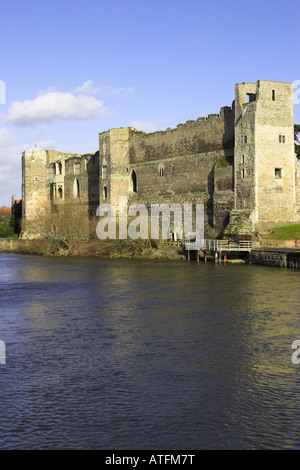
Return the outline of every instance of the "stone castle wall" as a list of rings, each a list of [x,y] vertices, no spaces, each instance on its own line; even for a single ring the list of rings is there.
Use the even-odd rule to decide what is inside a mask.
[[[25,221],[36,218],[43,206],[51,211],[56,205],[79,201],[85,204],[90,214],[95,215],[98,204],[109,203],[118,206],[119,196],[126,196],[130,199],[148,204],[154,201],[163,203],[176,201],[205,204],[205,221],[212,229],[211,234],[217,235],[230,222],[230,213],[235,209],[234,217],[238,220],[238,211],[246,211],[253,230],[257,227],[290,220],[296,209],[300,207],[300,192],[296,176],[297,171],[293,149],[293,130],[292,85],[278,82],[259,81],[255,83],[236,84],[233,107],[223,107],[218,114],[180,124],[176,128],[147,134],[129,127],[109,130],[99,134],[99,151],[93,154],[79,155],[34,149],[23,154],[23,216]],[[278,141],[280,134],[285,136],[284,144]]]
[[[130,163],[148,162],[156,160],[163,160],[180,156],[194,155],[228,149],[232,149],[234,145],[234,111],[229,107],[225,107],[220,110],[220,115],[216,114],[211,114],[207,118],[203,117],[193,120],[188,121],[184,124],[180,124],[174,129],[169,129],[147,134],[143,132],[133,131],[130,137]]]

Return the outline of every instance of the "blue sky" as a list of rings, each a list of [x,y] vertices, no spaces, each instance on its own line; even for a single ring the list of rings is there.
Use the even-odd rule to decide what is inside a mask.
[[[21,152],[36,144],[46,149],[54,148],[63,152],[86,153],[98,150],[98,133],[112,128],[130,125],[147,132],[176,126],[181,122],[219,112],[220,107],[231,105],[234,98],[234,84],[246,81],[269,80],[293,82],[300,79],[299,54],[299,24],[300,8],[298,0],[241,2],[232,0],[208,2],[192,0],[106,0],[38,0],[1,0],[0,37],[1,45],[0,80],[6,84],[6,103],[0,105],[0,205],[10,205],[11,196],[21,197]],[[300,123],[300,104],[294,106],[295,122]]]

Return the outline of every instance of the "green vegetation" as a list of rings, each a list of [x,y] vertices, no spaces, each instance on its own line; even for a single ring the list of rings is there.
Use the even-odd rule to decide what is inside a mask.
[[[2,221],[2,216],[0,216],[0,238],[17,238],[17,236],[14,232],[14,228],[13,227],[10,223],[6,223]]]
[[[95,255],[101,257],[108,257],[112,258],[119,257],[133,258],[139,256],[143,256],[146,251],[146,256],[152,255],[155,251],[163,248],[163,240],[158,240],[138,239],[134,240],[129,237],[126,239],[109,239],[101,240],[96,237],[96,227],[99,221],[97,218],[89,219],[86,207],[82,204],[66,204],[54,207],[50,217],[47,216],[47,211],[40,210],[38,219],[31,221],[32,226],[38,230],[40,234],[40,238],[33,241],[30,250],[35,253],[45,255],[63,256],[74,255]],[[116,230],[119,234],[119,228],[117,224]],[[130,218],[128,218],[128,223],[130,222]]]
[[[219,158],[219,159],[216,164],[216,168],[223,168],[231,166],[233,166],[234,161],[234,157],[232,156],[226,156]]]
[[[263,238],[275,240],[291,240],[300,239],[300,224],[290,224],[292,225],[283,226],[274,228],[267,231]]]

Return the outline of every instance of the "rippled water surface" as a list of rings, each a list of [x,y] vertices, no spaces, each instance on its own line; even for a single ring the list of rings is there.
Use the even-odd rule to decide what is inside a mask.
[[[292,342],[300,339],[300,272],[286,269],[241,265],[223,265],[135,260],[103,260],[87,258],[49,258],[0,253],[0,339],[6,343],[6,364],[0,365],[0,449],[267,449],[300,448],[300,366],[292,363]]]

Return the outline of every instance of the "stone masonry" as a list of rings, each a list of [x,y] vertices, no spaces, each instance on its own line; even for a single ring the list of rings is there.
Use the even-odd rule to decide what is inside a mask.
[[[118,206],[119,196],[127,196],[129,201],[142,202],[149,206],[150,202],[161,203],[187,202],[205,204],[206,233],[218,235],[230,225],[230,233],[245,231],[238,219],[247,218],[247,233],[298,220],[299,198],[300,194],[297,175],[297,161],[294,148],[293,93],[292,84],[261,80],[255,83],[244,83],[235,85],[235,99],[230,107],[222,107],[219,114],[212,114],[163,131],[145,133],[130,127],[109,130],[99,134],[99,150],[93,154],[82,155],[61,153],[55,150],[43,150],[36,147],[22,154],[23,238],[42,236],[41,229],[30,224],[44,213],[50,217],[54,206],[79,201],[86,205],[90,216],[95,216],[98,204],[109,203]]]

